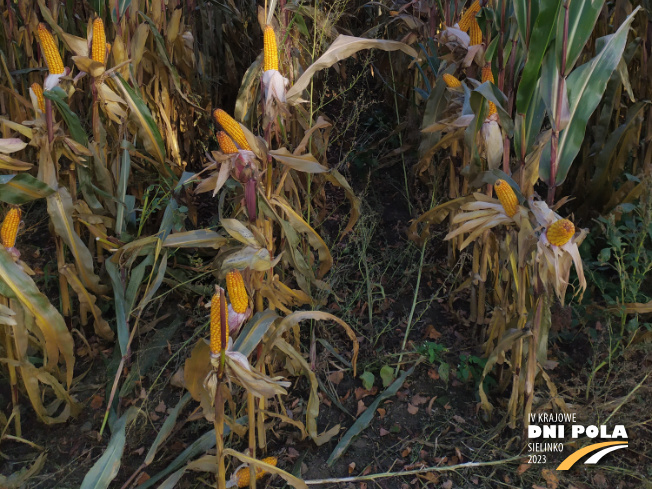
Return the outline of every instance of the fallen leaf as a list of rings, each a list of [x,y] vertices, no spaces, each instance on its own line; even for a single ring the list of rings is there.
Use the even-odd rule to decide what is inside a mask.
[[[348,466],[348,474],[351,475],[355,469],[356,465],[356,463],[355,462],[351,462]]]
[[[458,415],[454,415],[452,419],[461,424],[465,423],[465,419]]]
[[[165,413],[167,409],[167,407],[165,403],[161,400],[159,404],[155,407],[154,411],[160,413]]]
[[[436,330],[432,324],[431,324],[427,326],[425,331],[424,338],[436,340],[440,338],[442,334]]]
[[[433,380],[439,380],[440,377],[438,373],[435,369],[429,369],[428,373],[429,377]]]
[[[438,396],[434,396],[430,401],[426,409],[427,414],[430,415],[432,412],[432,406],[435,400],[436,400]]]
[[[599,488],[603,488],[607,487],[608,484],[606,478],[602,472],[598,471],[593,475],[592,480],[595,485]]]
[[[407,409],[410,414],[414,415],[418,413],[419,408],[409,403]]]
[[[463,462],[464,458],[461,453],[461,452],[458,447],[455,447],[455,449],[456,455],[459,461],[459,463]]]
[[[161,418],[156,413],[152,411],[151,413],[150,411],[150,419],[153,421],[157,421]]]
[[[548,469],[543,469],[541,473],[542,477],[546,480],[547,488],[550,489],[557,489],[559,485],[559,479],[552,470]]]
[[[368,390],[363,388],[364,387],[359,387],[355,389],[355,396],[356,400],[359,400],[365,397],[376,394],[378,390],[376,386],[375,386],[371,388],[373,389]]]
[[[384,436],[388,435],[390,432],[387,430],[381,427],[379,431],[381,437]]]
[[[448,403],[447,402],[444,406],[444,409],[448,410],[452,409],[452,406]]]
[[[342,371],[335,371],[328,376],[329,381],[336,385],[337,385],[342,381],[344,376],[344,372]]]
[[[442,484],[442,489],[452,489],[453,485],[453,481],[449,479]]]
[[[386,414],[386,410],[383,408],[379,408],[378,407],[377,412],[379,415],[380,419],[382,419],[384,418]]]
[[[101,408],[104,402],[104,397],[98,395],[94,395],[91,401],[90,406],[93,410],[97,410]]]
[[[367,409],[367,407],[362,400],[359,400],[358,403],[357,412],[356,417],[357,417],[363,412]]]
[[[532,464],[527,463],[523,463],[519,465],[517,469],[516,474],[520,476],[521,475],[532,467]]]
[[[411,402],[413,405],[418,406],[427,402],[429,398],[420,396],[421,395],[417,394],[412,397]]]
[[[132,454],[135,454],[141,457],[144,452],[144,447],[141,447],[137,449],[132,451]]]
[[[401,456],[405,458],[406,457],[410,454],[412,450],[411,447],[408,447],[401,451]]]
[[[363,471],[361,475],[364,476],[370,474],[372,470],[372,468],[371,466],[367,466]]]
[[[359,488],[362,489],[367,489],[367,483],[365,482],[361,482]]]
[[[146,472],[142,472],[138,477],[135,482],[136,482],[136,486],[143,484],[148,480],[151,478]]]

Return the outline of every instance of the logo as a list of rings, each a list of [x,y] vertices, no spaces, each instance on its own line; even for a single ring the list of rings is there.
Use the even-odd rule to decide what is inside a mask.
[[[596,464],[607,454],[619,449],[628,447],[628,443],[621,441],[615,441],[611,442],[605,442],[593,444],[582,448],[578,450],[566,458],[556,469],[557,471],[568,470],[578,461],[587,454],[598,451],[584,462],[586,464]]]
[[[578,424],[574,413],[543,413],[530,415],[530,423],[528,427],[528,441],[529,463],[548,463],[547,454],[564,452],[565,445],[563,441],[569,434],[572,440],[576,440],[580,437],[610,439],[615,441],[601,441],[579,449],[568,456],[557,466],[556,470],[563,471],[568,470],[584,457],[589,455],[584,464],[596,464],[606,455],[617,450],[628,447],[628,435],[624,425],[615,425],[612,430],[606,425],[588,425]],[[568,432],[566,424],[571,424]]]

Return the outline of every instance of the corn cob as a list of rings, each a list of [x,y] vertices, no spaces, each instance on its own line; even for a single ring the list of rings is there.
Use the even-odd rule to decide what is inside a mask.
[[[0,241],[5,248],[12,248],[15,246],[17,233],[21,218],[21,212],[19,208],[13,207],[7,212],[0,229]]]
[[[471,25],[471,20],[474,19],[477,14],[481,9],[479,0],[476,0],[464,13],[461,18],[458,24],[460,30],[466,32],[470,29]]]
[[[64,74],[64,67],[63,62],[53,37],[51,33],[43,23],[39,23],[38,30],[38,34],[43,55],[50,74]]]
[[[489,82],[494,83],[494,79],[490,64],[486,64],[482,69],[482,82],[491,81]],[[497,108],[493,102],[489,101],[489,109],[487,117],[489,117],[497,112]]]
[[[44,99],[43,90],[42,86],[38,83],[33,83],[30,88],[31,88],[35,95],[37,99],[38,103],[38,108],[42,111],[40,112],[45,112],[45,106]]]
[[[239,488],[248,487],[250,479],[250,471],[249,467],[243,467],[236,472],[232,478]],[[267,457],[261,461],[270,465],[277,466],[277,457]],[[256,480],[260,480],[266,473],[263,469],[256,467]]]
[[[490,64],[486,64],[482,69],[482,81],[483,83],[487,81],[494,83],[494,79],[492,71],[491,66]]]
[[[276,36],[273,27],[270,25],[266,25],[264,31],[264,71],[273,70],[278,71],[278,54]]]
[[[104,64],[106,60],[106,39],[104,25],[101,18],[97,17],[93,22],[93,26],[92,47],[91,52],[93,60]]]
[[[480,45],[482,42],[482,31],[475,17],[471,18],[470,33],[469,31],[470,39],[469,46]]]
[[[248,297],[243,278],[240,272],[234,269],[228,272],[226,276],[227,289],[233,310],[240,315],[246,311],[249,304]]]
[[[505,211],[505,214],[511,218],[518,212],[518,200],[511,186],[505,181],[500,179],[495,182],[494,187],[497,196]]]
[[[210,346],[211,354],[215,356],[219,355],[223,347],[225,348],[228,343],[228,314],[224,314],[227,324],[221,325],[221,292],[214,294],[211,301],[210,340]],[[222,325],[225,329],[226,333],[226,344],[222,345]]]
[[[573,223],[567,219],[560,219],[549,226],[546,233],[548,240],[552,245],[558,246],[562,246],[568,242],[572,238],[575,233],[575,228]]]
[[[226,132],[222,131],[217,131],[216,136],[222,153],[227,154],[233,154],[238,153],[238,149],[233,141]]]
[[[444,81],[449,88],[456,88],[461,86],[461,82],[455,77],[453,75],[447,74],[443,74],[442,76]]]
[[[221,109],[216,109],[213,114],[216,120],[233,140],[239,145],[241,149],[248,150],[252,150],[248,143],[240,125],[227,113]]]

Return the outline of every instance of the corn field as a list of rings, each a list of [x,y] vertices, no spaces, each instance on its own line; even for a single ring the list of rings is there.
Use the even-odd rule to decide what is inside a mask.
[[[0,11],[0,488],[90,488],[310,487],[341,488],[650,487],[652,442],[648,404],[652,390],[652,84],[652,5],[634,0],[423,0],[419,1],[187,0],[5,0]]]

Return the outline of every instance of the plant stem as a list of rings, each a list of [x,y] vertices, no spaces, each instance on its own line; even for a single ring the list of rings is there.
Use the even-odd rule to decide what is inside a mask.
[[[565,82],[566,60],[568,40],[569,10],[570,0],[565,0],[564,5],[565,12],[564,15],[564,27],[562,49],[562,57],[557,90],[556,111],[555,122],[551,139],[550,170],[550,177],[548,189],[547,202],[549,206],[554,203],[556,187],[556,178],[558,167],[558,147],[561,119],[563,95],[565,88]]]

